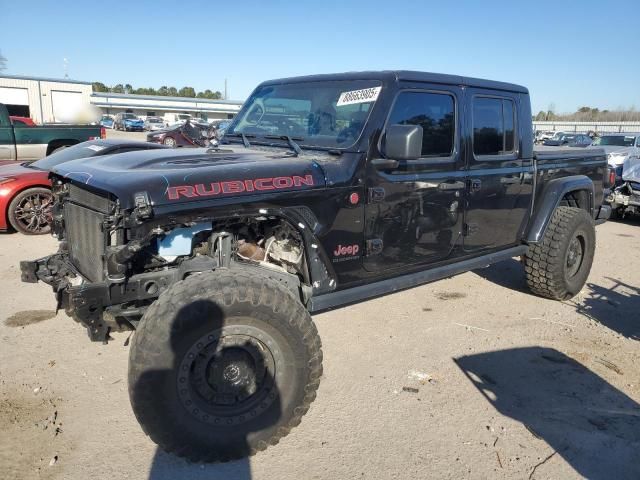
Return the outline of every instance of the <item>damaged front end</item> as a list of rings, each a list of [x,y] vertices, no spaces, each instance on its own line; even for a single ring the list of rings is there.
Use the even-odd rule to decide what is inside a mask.
[[[91,340],[107,342],[111,331],[134,330],[145,311],[168,287],[190,275],[222,268],[265,268],[269,275],[288,287],[306,303],[315,289],[328,288],[330,280],[325,269],[313,278],[324,278],[322,282],[312,282],[310,270],[319,269],[320,261],[310,262],[304,247],[303,234],[290,224],[262,209],[252,216],[233,215],[227,218],[215,218],[200,214],[196,215],[174,216],[165,220],[155,218],[152,205],[144,191],[135,195],[135,208],[123,210],[117,198],[61,180],[54,181],[53,235],[61,241],[57,254],[32,261],[21,261],[22,282],[41,282],[51,285],[56,295],[58,308],[86,327]]]
[[[610,204],[612,211],[621,217],[630,214],[640,214],[640,182],[626,181],[621,186],[616,187],[606,199],[606,202]]]

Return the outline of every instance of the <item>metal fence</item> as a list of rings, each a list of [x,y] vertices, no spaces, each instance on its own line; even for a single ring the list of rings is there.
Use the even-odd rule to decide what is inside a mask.
[[[600,133],[613,133],[636,132],[640,132],[640,122],[583,122],[561,121],[533,121],[533,126],[534,130],[541,131],[584,132],[594,131]]]

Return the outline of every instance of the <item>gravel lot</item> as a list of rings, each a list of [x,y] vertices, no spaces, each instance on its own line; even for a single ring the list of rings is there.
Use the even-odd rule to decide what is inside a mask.
[[[53,238],[0,234],[0,478],[5,479],[239,479],[414,479],[418,478],[473,479],[549,478],[640,479],[640,373],[640,264],[639,221],[598,226],[596,259],[588,284],[576,299],[561,303],[535,297],[527,293],[520,264],[515,259],[492,267],[316,316],[325,354],[325,371],[317,399],[299,427],[277,445],[248,460],[220,465],[192,465],[159,451],[140,429],[130,409],[127,391],[127,334],[117,334],[107,346],[88,342],[84,329],[61,312],[56,315],[52,292],[47,285],[20,284],[18,261],[51,254],[57,246]]]

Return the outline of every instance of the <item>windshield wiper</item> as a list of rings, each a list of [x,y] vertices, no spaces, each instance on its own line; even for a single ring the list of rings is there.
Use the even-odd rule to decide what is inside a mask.
[[[248,139],[250,137],[254,139],[255,135],[247,135],[243,133],[228,133],[230,134],[225,134],[224,137],[240,137],[245,148],[249,148],[252,146],[251,145]]]
[[[269,139],[275,139],[286,140],[290,148],[292,149],[296,156],[302,154],[302,150],[300,146],[295,142],[293,138],[287,135],[265,135],[264,138]],[[300,137],[296,137],[296,140],[302,141],[304,139]]]

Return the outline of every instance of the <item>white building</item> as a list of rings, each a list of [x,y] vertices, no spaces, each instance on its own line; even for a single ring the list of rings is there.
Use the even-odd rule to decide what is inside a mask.
[[[69,122],[78,121],[79,112],[83,113],[81,118],[89,118],[88,113],[92,108],[95,114],[115,114],[121,112],[129,112],[141,117],[152,116],[162,116],[168,124],[175,122],[177,114],[188,114],[208,120],[232,118],[240,109],[243,102],[227,100],[213,100],[194,98],[139,95],[110,93],[94,93],[90,82],[72,80],[4,75],[0,77],[0,102],[7,106],[11,115],[30,117],[37,123]]]
[[[0,76],[0,103],[4,103],[8,108],[11,115],[30,117],[37,123],[66,122],[72,112],[78,111],[89,106],[92,92],[91,83],[79,81],[18,76],[5,76]]]
[[[120,112],[127,112],[132,113],[142,118],[149,116],[156,116],[163,117],[169,124],[178,120],[176,114],[189,114],[193,117],[198,117],[207,120],[232,118],[240,109],[243,102],[228,100],[214,100],[194,98],[109,93],[93,93],[91,97],[91,103],[101,109],[104,114],[116,114]]]

